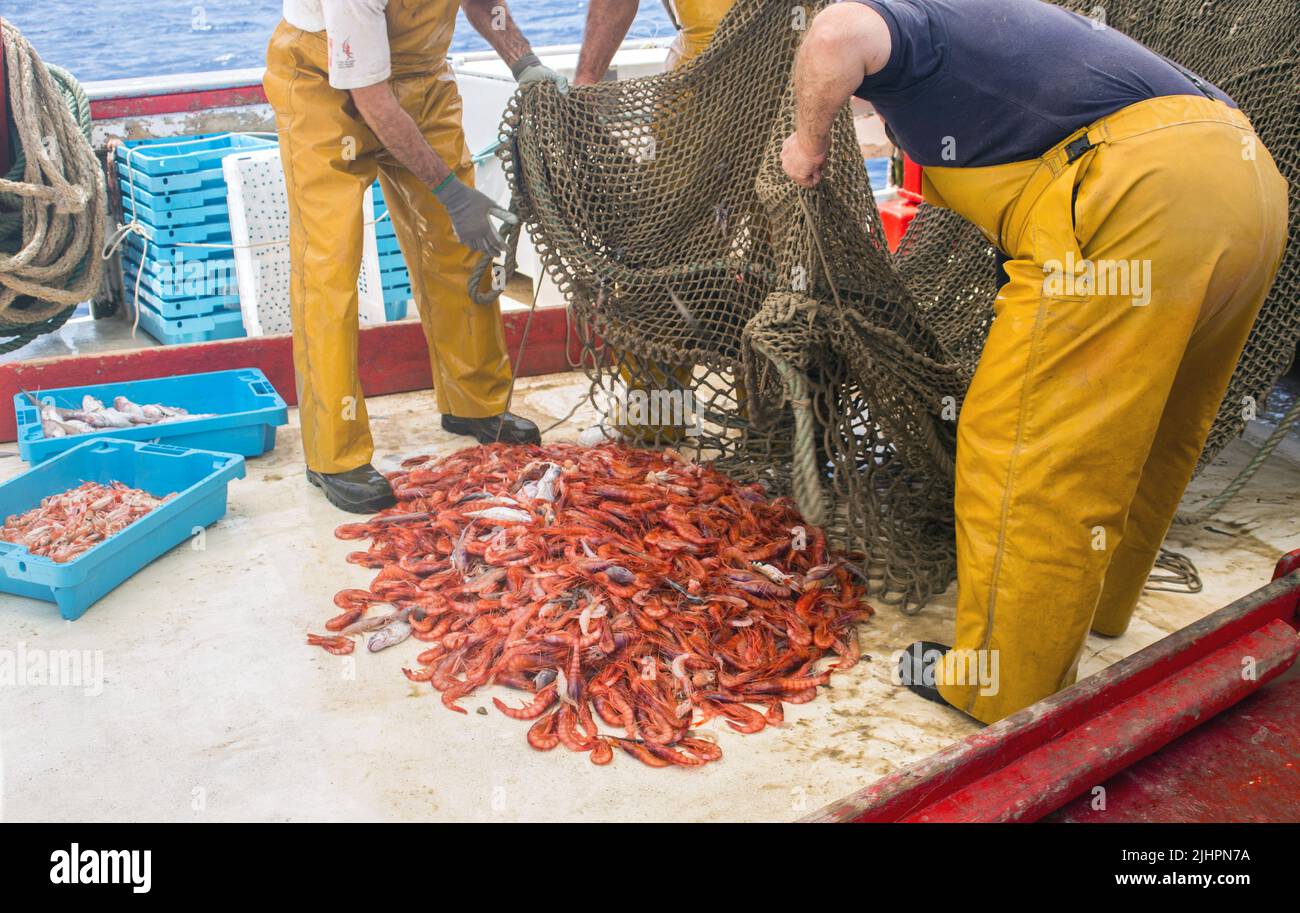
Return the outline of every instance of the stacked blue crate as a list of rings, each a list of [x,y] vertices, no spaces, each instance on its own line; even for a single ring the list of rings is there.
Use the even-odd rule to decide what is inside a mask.
[[[121,144],[116,151],[116,168],[125,218],[138,222],[150,236],[149,242],[131,233],[121,248],[126,297],[134,302],[138,287],[139,323],[146,332],[165,345],[244,337],[231,244],[229,214],[221,158],[235,151],[276,145],[274,138],[236,134],[215,134],[172,140],[138,140]]]
[[[376,222],[375,229],[386,317],[390,321],[402,319],[407,316],[408,302],[413,298],[409,273],[399,247],[391,218],[383,218]],[[374,202],[374,218],[382,215],[388,210],[378,181],[372,187]]]

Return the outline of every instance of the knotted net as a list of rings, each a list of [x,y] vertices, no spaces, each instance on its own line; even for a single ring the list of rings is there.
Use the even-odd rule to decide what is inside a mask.
[[[546,83],[516,96],[506,114],[500,151],[520,214],[547,271],[571,307],[595,406],[625,424],[637,390],[647,391],[688,428],[654,411],[630,433],[640,444],[691,446],[728,473],[794,496],[806,516],[856,553],[878,599],[913,611],[949,584],[955,573],[952,488],[956,417],[988,331],[997,284],[994,250],[973,226],[954,213],[923,206],[895,255],[889,252],[848,111],[837,120],[823,181],[815,191],[800,191],[780,171],[780,144],[792,128],[791,68],[805,26],[825,2],[794,6],[787,0],[737,0],[708,50],[682,69],[574,90],[564,98]],[[1061,5],[1117,28],[1223,87],[1249,115],[1291,186],[1291,242],[1287,258],[1247,345],[1203,455],[1202,465],[1243,430],[1245,397],[1260,403],[1291,361],[1300,332],[1300,245],[1293,242],[1300,227],[1300,20],[1292,0],[1062,0]]]

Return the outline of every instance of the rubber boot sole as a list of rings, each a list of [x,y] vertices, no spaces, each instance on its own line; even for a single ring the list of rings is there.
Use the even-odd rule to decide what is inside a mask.
[[[353,502],[345,499],[338,493],[323,483],[319,476],[307,469],[306,476],[309,482],[316,487],[321,489],[327,500],[337,508],[346,512],[357,514],[372,514],[396,504],[396,499],[390,492],[386,495],[380,494],[359,502]]]

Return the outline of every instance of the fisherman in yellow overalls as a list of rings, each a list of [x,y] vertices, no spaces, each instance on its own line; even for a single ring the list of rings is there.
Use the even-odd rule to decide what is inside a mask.
[[[284,17],[269,43],[264,87],[276,116],[289,204],[293,344],[307,476],[338,508],[370,513],[394,503],[388,483],[370,464],[374,449],[358,372],[358,275],[363,252],[363,194],[378,176],[408,268],[429,351],[442,428],[482,441],[537,442],[536,425],[505,411],[511,376],[498,305],[476,305],[468,293],[469,276],[479,257],[504,249],[491,218],[514,219],[473,186],[474,168],[461,125],[462,103],[446,55],[453,33],[458,6],[506,62],[521,84],[547,79],[567,90],[564,78],[541,65],[499,0],[284,0]]]
[[[638,12],[640,0],[589,0],[587,21],[574,79],[575,85],[590,85],[601,81]],[[667,65],[669,69],[686,64],[706,49],[719,25],[735,0],[663,0],[670,17],[678,29],[678,35],[669,50]],[[622,353],[621,376],[629,391],[645,388],[647,382],[662,388],[688,388],[692,377],[692,368],[688,365],[671,367],[667,372],[628,353]],[[682,428],[622,426],[618,429],[622,436],[636,442],[648,442],[657,434],[661,440],[679,440],[684,433]]]
[[[925,199],[969,218],[1004,255],[1007,280],[994,303],[996,317],[959,416],[956,464],[958,591],[954,647],[922,642],[905,651],[898,668],[902,682],[923,695],[990,723],[1072,684],[1088,631],[1115,637],[1125,630],[1202,449],[1250,329],[1279,269],[1287,234],[1287,185],[1245,115],[1225,93],[1117,31],[1038,0],[849,0],[821,11],[804,39],[795,68],[797,128],[783,146],[784,170],[802,187],[819,182],[833,118],[852,94],[871,102],[905,152],[924,167]]]

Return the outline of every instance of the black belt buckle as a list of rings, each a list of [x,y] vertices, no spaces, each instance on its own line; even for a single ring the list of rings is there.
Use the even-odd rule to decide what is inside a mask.
[[[1066,144],[1065,149],[1067,156],[1067,164],[1071,164],[1091,149],[1095,148],[1095,144],[1090,141],[1086,134]]]

